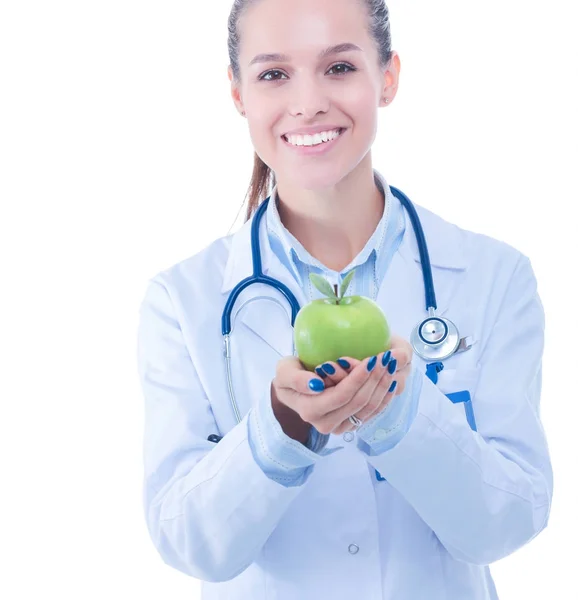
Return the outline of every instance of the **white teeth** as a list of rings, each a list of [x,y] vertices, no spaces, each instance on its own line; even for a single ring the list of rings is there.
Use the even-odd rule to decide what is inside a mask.
[[[339,137],[341,129],[337,129],[332,131],[323,132],[313,135],[287,135],[283,137],[292,145],[299,146],[312,146],[327,142]]]

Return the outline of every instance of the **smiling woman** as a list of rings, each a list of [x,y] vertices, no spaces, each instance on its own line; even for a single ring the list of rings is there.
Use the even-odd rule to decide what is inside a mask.
[[[385,600],[498,600],[489,564],[517,551],[548,525],[554,477],[539,410],[544,339],[544,315],[530,259],[508,244],[461,228],[412,202],[372,167],[372,147],[377,131],[379,109],[390,106],[398,90],[401,57],[391,48],[389,12],[383,0],[236,0],[229,18],[230,94],[236,108],[246,118],[255,153],[247,216],[243,227],[152,278],[142,304],[139,337],[140,373],[146,400],[145,503],[147,522],[154,544],[167,564],[202,581],[205,600],[301,600],[367,598]],[[321,294],[336,299],[316,303]]]
[[[288,187],[289,180],[306,190],[336,185],[345,172],[354,171],[350,180],[358,192],[359,202],[366,200],[381,206],[382,200],[371,193],[372,182],[369,150],[377,132],[378,108],[386,105],[395,97],[400,67],[399,58],[391,47],[389,12],[383,0],[319,1],[297,0],[291,3],[275,0],[262,1],[236,0],[229,18],[229,78],[232,83],[232,94],[239,111],[247,116],[255,150],[253,174],[249,188],[249,198],[246,219],[250,217],[271,186],[278,183],[280,189]],[[313,135],[339,130],[339,143],[323,143]],[[355,206],[349,203],[341,213],[342,223],[351,223],[350,215]],[[287,142],[286,134],[301,136],[292,144]],[[328,198],[324,204],[330,203],[335,209],[335,198]],[[312,162],[307,158],[312,155],[320,158]]]

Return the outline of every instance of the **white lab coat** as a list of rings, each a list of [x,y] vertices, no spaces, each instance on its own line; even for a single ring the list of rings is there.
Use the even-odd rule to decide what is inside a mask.
[[[156,275],[150,281],[140,310],[138,365],[145,401],[144,463],[144,503],[147,525],[153,542],[165,563],[203,582],[203,599],[252,600],[490,600],[498,597],[487,565],[510,554],[536,536],[548,523],[553,485],[551,462],[539,414],[544,316],[529,258],[503,242],[459,228],[416,204],[428,244],[439,312],[455,322],[462,336],[472,336],[473,348],[446,359],[436,387],[424,374],[418,413],[407,435],[390,451],[371,458],[341,436],[331,435],[328,446],[345,448],[319,460],[306,484],[288,488],[266,477],[255,461],[248,443],[247,412],[262,394],[268,394],[278,359],[293,352],[289,308],[282,296],[270,287],[254,284],[241,294],[233,313],[250,298],[263,295],[280,299],[283,308],[263,298],[245,305],[234,322],[232,345],[233,382],[243,421],[237,424],[228,397],[220,316],[233,285],[251,274],[250,220],[234,234],[217,240],[193,256]],[[394,332],[408,339],[415,324],[426,316],[423,279],[415,237],[406,212],[406,234],[387,271],[377,298]],[[269,248],[263,220],[260,233],[264,273],[287,284],[302,305],[306,302],[296,283]],[[477,433],[468,426],[463,404],[453,404],[444,394],[469,389],[478,429]],[[206,440],[211,433],[225,436],[218,444]],[[425,374],[426,362],[414,354],[414,360]],[[376,481],[376,468],[387,481]]]

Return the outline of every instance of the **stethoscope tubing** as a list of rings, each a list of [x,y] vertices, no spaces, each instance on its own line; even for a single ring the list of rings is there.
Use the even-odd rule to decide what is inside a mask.
[[[254,283],[260,283],[271,286],[283,294],[291,306],[291,325],[294,326],[295,320],[300,308],[299,302],[289,288],[279,281],[264,275],[262,271],[262,263],[259,238],[260,224],[271,197],[267,197],[256,210],[251,227],[251,246],[253,269],[253,274],[237,284],[229,296],[225,305],[222,316],[222,336],[230,335],[231,329],[231,320],[234,303],[242,291]],[[407,196],[397,188],[390,186],[392,193],[397,197],[408,212],[416,238],[421,261],[425,292],[426,312],[431,308],[437,309],[437,305],[429,254],[422,226],[414,206]]]

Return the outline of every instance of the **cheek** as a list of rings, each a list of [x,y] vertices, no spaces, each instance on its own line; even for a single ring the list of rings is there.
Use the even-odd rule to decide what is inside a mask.
[[[379,99],[376,97],[375,88],[368,84],[364,86],[360,85],[344,87],[336,101],[337,105],[342,107],[356,122],[363,123],[369,123],[375,120],[378,106]]]
[[[282,119],[277,106],[268,106],[266,102],[261,102],[257,105],[251,105],[251,113],[249,121],[249,130],[251,138],[256,147],[269,147],[276,142],[281,141],[275,138],[278,125]]]
[[[363,138],[368,140],[372,144],[377,134],[378,126],[378,115],[376,105],[369,105],[365,104],[360,110],[360,112],[355,124],[359,132],[361,133]]]

